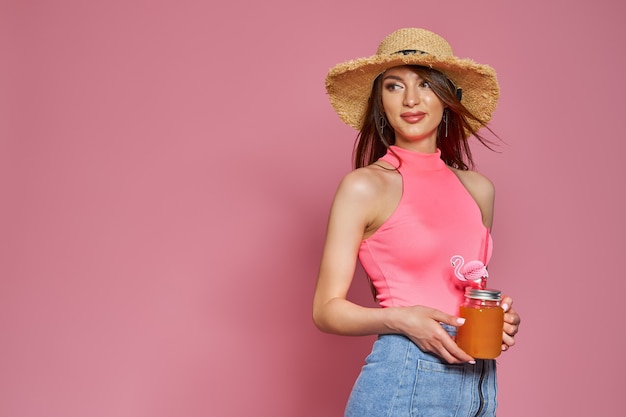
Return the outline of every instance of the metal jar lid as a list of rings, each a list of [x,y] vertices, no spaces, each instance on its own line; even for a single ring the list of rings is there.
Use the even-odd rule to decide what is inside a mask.
[[[479,289],[470,287],[466,287],[465,292],[465,297],[475,299],[490,301],[501,301],[501,291],[492,289]]]

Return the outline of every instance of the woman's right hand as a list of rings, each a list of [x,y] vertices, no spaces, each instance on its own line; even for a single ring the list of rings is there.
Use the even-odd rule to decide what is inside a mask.
[[[459,317],[454,316],[435,309],[422,306],[413,306],[409,307],[403,307],[391,308],[389,312],[391,320],[398,331],[405,335],[410,339],[423,351],[435,354],[447,362],[452,364],[461,363],[475,363],[474,358],[469,355],[460,348],[453,339],[441,325],[440,323],[445,323],[457,327],[463,324],[464,319]]]

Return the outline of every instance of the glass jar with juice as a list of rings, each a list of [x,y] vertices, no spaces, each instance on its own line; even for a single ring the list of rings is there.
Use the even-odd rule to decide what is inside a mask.
[[[465,318],[465,323],[457,329],[456,344],[472,357],[479,359],[493,359],[499,356],[501,352],[504,317],[504,312],[500,305],[501,299],[501,292],[496,290],[467,287],[465,291],[465,301],[460,307],[459,316]]]

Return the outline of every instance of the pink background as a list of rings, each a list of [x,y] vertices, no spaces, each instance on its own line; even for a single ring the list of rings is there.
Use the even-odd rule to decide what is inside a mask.
[[[350,338],[321,334],[311,323],[311,300],[329,205],[338,181],[349,170],[354,131],[341,124],[328,103],[323,84],[328,67],[350,58],[372,55],[383,36],[400,27],[426,27],[447,37],[457,54],[496,67],[503,93],[492,127],[506,140],[498,155],[475,148],[479,169],[492,178],[498,189],[491,285],[513,295],[523,321],[516,348],[500,357],[500,416],[607,416],[622,404],[625,343],[623,313],[625,237],[623,101],[626,97],[623,6],[620,1],[451,1],[441,2],[317,1],[213,2],[182,0],[43,1],[5,0],[0,4],[0,279],[0,415],[4,417],[338,416],[373,338]],[[365,278],[356,277],[353,299],[370,304]]]

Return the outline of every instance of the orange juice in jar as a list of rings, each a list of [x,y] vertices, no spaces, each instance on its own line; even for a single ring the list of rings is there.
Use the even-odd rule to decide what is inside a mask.
[[[465,323],[457,329],[456,344],[472,357],[479,359],[493,359],[499,356],[501,352],[504,317],[504,312],[500,305],[501,297],[501,291],[467,287],[465,291],[465,300],[460,309],[460,317],[465,318]]]

